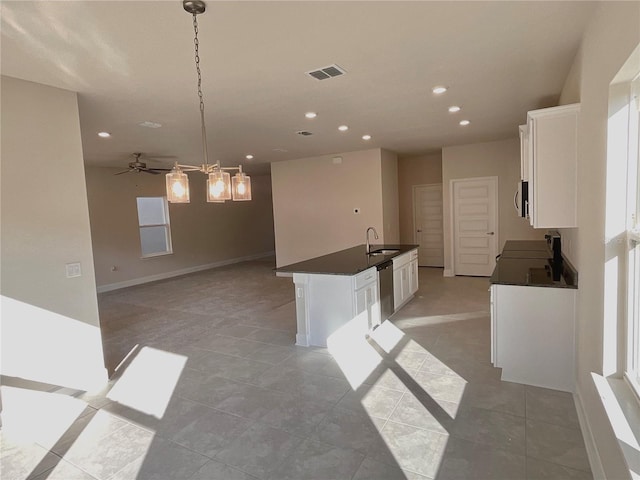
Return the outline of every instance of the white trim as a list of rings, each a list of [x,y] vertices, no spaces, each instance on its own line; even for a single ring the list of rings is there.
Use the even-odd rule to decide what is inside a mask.
[[[582,402],[582,398],[579,392],[579,388],[577,388],[576,392],[573,396],[577,414],[584,441],[587,454],[593,477],[596,480],[606,480],[604,471],[597,448],[592,430]]]
[[[275,251],[270,251],[257,254],[234,258],[197,266],[162,273],[109,284],[102,285],[97,287],[97,292],[102,293],[138,285],[166,279],[188,274],[224,266],[263,258],[275,255]]]
[[[443,273],[443,277],[455,277],[453,269],[444,269]]]

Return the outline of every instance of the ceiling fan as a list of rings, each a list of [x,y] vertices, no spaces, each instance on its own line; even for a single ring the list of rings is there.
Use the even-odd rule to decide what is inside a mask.
[[[166,172],[171,171],[171,169],[163,168],[148,168],[146,163],[140,161],[140,157],[144,154],[137,152],[133,154],[135,161],[128,163],[128,169],[116,173],[113,175],[120,175],[125,173],[134,172],[138,173],[142,172],[156,175],[166,171]]]

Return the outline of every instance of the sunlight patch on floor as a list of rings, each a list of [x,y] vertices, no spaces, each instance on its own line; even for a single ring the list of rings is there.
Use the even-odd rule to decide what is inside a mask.
[[[344,325],[330,336],[327,340],[327,348],[339,366],[353,390],[358,389],[363,383],[381,363],[382,359],[380,355],[367,341],[364,335],[368,328],[366,315],[361,315],[356,317],[351,321]]]
[[[469,312],[441,315],[419,316],[413,316],[395,320],[394,318],[394,324],[401,328],[405,327],[426,326],[475,319],[482,317],[488,317],[491,312],[484,310]]]
[[[85,402],[69,396],[40,391],[7,386],[2,386],[1,391],[3,408],[2,413],[2,427],[3,449],[6,448],[5,441],[9,441],[12,445],[32,443],[36,442],[47,448],[55,444],[83,412],[87,406]]]
[[[155,417],[159,419],[163,417],[188,358],[177,354],[149,347],[143,347],[133,359],[107,396],[109,399],[131,408]]]

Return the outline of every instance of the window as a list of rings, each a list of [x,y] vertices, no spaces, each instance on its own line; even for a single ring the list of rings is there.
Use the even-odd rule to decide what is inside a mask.
[[[168,254],[172,253],[168,206],[166,197],[137,197],[137,202],[138,218],[142,256],[144,258]]]
[[[631,83],[629,110],[629,121],[628,168],[627,172],[628,184],[628,203],[627,234],[628,244],[627,267],[628,271],[627,330],[627,353],[626,378],[635,390],[637,395],[640,396],[640,74]]]

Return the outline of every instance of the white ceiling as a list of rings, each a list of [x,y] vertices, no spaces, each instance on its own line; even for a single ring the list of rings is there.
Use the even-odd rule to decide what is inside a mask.
[[[248,171],[263,170],[268,162],[379,147],[410,156],[447,146],[515,137],[527,111],[556,103],[594,5],[590,2],[491,2],[373,1],[332,2],[208,1],[206,13],[199,16],[200,49],[210,160],[229,165],[242,162]],[[2,1],[1,73],[78,92],[85,163],[93,165],[126,166],[132,152],[173,156],[183,163],[200,164],[202,158],[191,16],[183,10],[181,1]],[[321,82],[306,76],[304,72],[335,63],[348,71],[346,75]],[[447,93],[436,97],[430,88],[440,84],[450,87]],[[150,129],[137,125],[144,121],[161,122],[162,128]],[[459,104],[463,111],[451,115],[446,108]],[[314,132],[309,138],[295,134],[298,129]],[[107,130],[113,137],[103,140],[95,134]],[[312,121],[303,116],[307,110],[319,113]],[[351,127],[345,134],[336,129],[341,123]],[[460,119],[470,119],[470,126],[459,127]],[[360,138],[366,132],[374,137],[367,143]],[[256,157],[250,162],[243,158],[248,152]],[[155,167],[174,160],[153,161]]]

